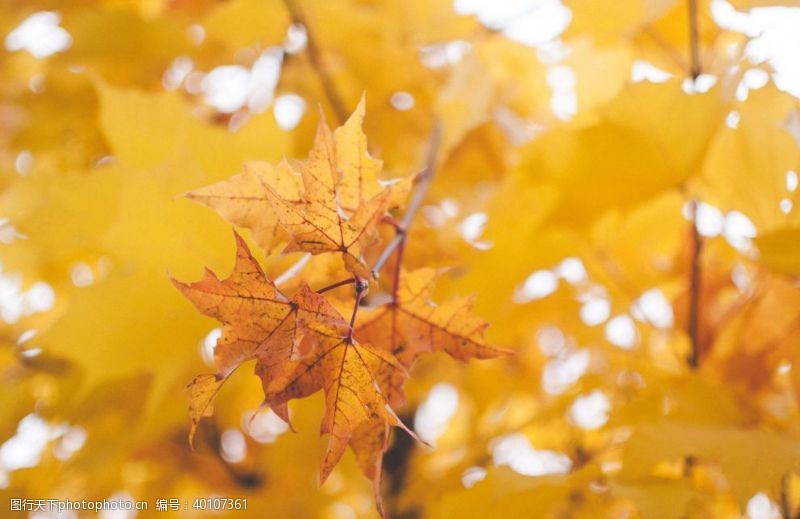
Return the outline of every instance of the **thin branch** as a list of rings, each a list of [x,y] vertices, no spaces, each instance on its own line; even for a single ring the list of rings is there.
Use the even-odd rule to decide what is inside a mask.
[[[327,71],[327,67],[324,65],[320,48],[312,31],[304,15],[297,5],[295,0],[283,0],[284,5],[289,13],[293,23],[304,27],[306,31],[306,48],[308,56],[313,68],[317,74],[327,99],[338,120],[339,124],[343,124],[348,118],[348,114],[344,103]]]
[[[352,278],[348,278],[332,284],[320,289],[316,291],[318,295],[330,290],[346,285],[356,283],[356,278],[354,277]]]
[[[689,25],[690,47],[690,75],[695,81],[702,72],[701,68],[700,53],[698,19],[698,11],[697,0],[687,0],[688,4],[688,17]]]
[[[435,164],[442,138],[443,131],[441,122],[437,120],[433,126],[424,170],[419,174],[415,180],[416,185],[414,194],[409,205],[404,218],[401,223],[402,228],[407,232],[414,217],[425,197],[435,174]]]
[[[393,276],[392,291],[392,302],[395,303],[398,301],[398,295],[400,274],[403,261],[406,241],[405,238],[407,234],[402,234],[403,237],[398,247]]]
[[[371,271],[374,279],[379,279],[379,273],[382,268],[394,251],[404,239],[405,234],[405,230],[399,227],[395,229],[397,233],[382,252],[378,259],[373,266]]]
[[[368,280],[356,276],[352,279],[355,284],[356,296],[353,310],[349,324],[349,328],[347,338],[347,342],[352,343],[353,339],[354,327],[358,309],[363,298],[366,294],[368,290]]]
[[[394,231],[399,231],[400,229],[400,222],[392,216],[389,214],[387,214],[382,217],[381,222],[387,224],[391,226],[396,230]]]
[[[691,250],[690,269],[689,292],[689,303],[687,323],[687,330],[690,340],[691,350],[688,359],[688,363],[691,368],[695,369],[699,366],[700,342],[699,324],[700,318],[701,266],[700,262],[702,249],[702,240],[697,227],[697,218],[698,204],[697,200],[691,200],[689,205],[691,225]]]
[[[426,195],[435,174],[435,164],[442,136],[442,127],[440,122],[436,121],[433,126],[425,168],[417,175],[413,194],[403,219],[395,228],[397,233],[382,252],[372,268],[372,274],[375,279],[379,279],[379,272],[397,248],[405,242],[410,226]],[[399,271],[399,262],[397,267]]]

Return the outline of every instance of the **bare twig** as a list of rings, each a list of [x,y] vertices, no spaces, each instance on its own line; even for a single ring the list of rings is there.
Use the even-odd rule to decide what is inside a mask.
[[[690,75],[694,81],[701,74],[700,49],[699,40],[698,13],[697,0],[687,0],[688,4],[688,17],[689,25],[690,47]]]
[[[399,227],[396,230],[397,234],[382,252],[372,269],[372,274],[374,279],[379,279],[379,272],[394,251],[399,245],[405,235],[405,230]]]
[[[306,33],[306,37],[307,43],[306,48],[309,59],[315,71],[318,76],[326,97],[330,105],[338,120],[339,124],[343,124],[347,120],[348,114],[345,105],[325,67],[320,49],[313,33],[304,15],[297,5],[295,0],[283,0],[284,5],[289,13],[293,23],[304,26]]]
[[[697,227],[697,218],[698,204],[697,200],[691,200],[689,204],[691,225],[691,250],[690,269],[689,292],[689,302],[687,322],[687,330],[690,340],[691,350],[688,359],[688,364],[692,369],[696,369],[699,365],[700,345],[700,339],[699,326],[700,316],[701,268],[700,264],[702,248],[702,240]]]
[[[406,234],[404,233],[400,242],[397,248],[397,252],[393,276],[392,289],[392,302],[398,302],[398,292],[399,288],[400,274],[404,257],[404,253],[406,241]]]
[[[410,226],[426,195],[435,174],[435,163],[441,141],[442,131],[441,123],[436,121],[433,128],[425,167],[416,177],[414,191],[412,197],[402,221],[395,226],[397,234],[387,245],[372,268],[373,278],[378,279],[380,271],[395,250],[404,245]],[[395,279],[399,274],[400,260],[396,268]],[[392,293],[396,293],[396,284]],[[402,254],[398,253],[399,260]]]

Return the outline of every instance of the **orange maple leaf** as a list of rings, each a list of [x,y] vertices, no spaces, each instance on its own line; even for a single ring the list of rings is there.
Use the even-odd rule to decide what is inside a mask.
[[[270,190],[269,195],[280,222],[292,238],[285,251],[302,251],[317,254],[328,252],[341,252],[346,269],[365,279],[370,273],[363,260],[363,250],[376,239],[376,225],[386,212],[394,198],[393,188],[381,188],[374,179],[361,173],[367,168],[357,165],[346,168],[348,175],[344,176],[337,163],[337,149],[333,134],[321,119],[309,158],[298,166],[304,184],[303,203],[295,203]],[[374,190],[374,185],[380,188],[369,199],[364,198]],[[343,202],[358,203],[348,208]]]
[[[231,275],[222,281],[208,269],[200,281],[189,283],[172,280],[176,287],[203,313],[223,322],[223,330],[215,351],[216,373],[199,375],[190,385],[190,415],[192,422],[189,438],[191,442],[201,419],[212,414],[214,398],[230,374],[243,362],[256,358],[255,373],[261,378],[265,395],[264,403],[289,424],[287,403],[291,399],[304,397],[323,389],[326,395],[326,410],[320,432],[331,436],[322,464],[320,481],[324,482],[349,444],[366,475],[376,483],[376,496],[380,496],[379,489],[381,459],[387,445],[389,426],[398,426],[408,431],[391,408],[375,378],[377,373],[391,374],[392,380],[404,380],[408,375],[404,367],[389,352],[354,341],[350,325],[327,300],[304,284],[291,299],[281,293],[265,275],[242,238],[234,232],[237,246],[237,258]]]
[[[495,357],[511,353],[487,344],[483,337],[487,323],[471,314],[472,298],[455,299],[438,306],[430,302],[435,274],[431,268],[396,274],[392,301],[376,310],[353,330],[364,287],[362,280],[370,275],[362,253],[376,239],[378,221],[407,193],[409,182],[383,186],[376,180],[382,164],[369,156],[363,131],[364,99],[349,120],[333,133],[321,119],[309,158],[294,167],[285,162],[273,167],[263,163],[252,163],[233,179],[190,193],[190,197],[214,207],[227,219],[253,230],[255,238],[267,248],[281,231],[290,239],[286,251],[303,251],[313,254],[340,253],[353,278],[323,288],[320,293],[353,282],[356,287],[354,310],[348,323],[326,298],[303,282],[292,298],[282,294],[266,276],[240,236],[236,235],[237,260],[231,275],[222,281],[211,270],[198,282],[187,284],[172,280],[178,288],[201,312],[224,323],[215,352],[216,373],[197,376],[190,386],[191,440],[201,419],[211,414],[214,399],[227,378],[243,362],[256,359],[255,373],[262,380],[264,403],[289,424],[288,401],[324,391],[326,406],[320,433],[330,435],[320,471],[320,483],[325,481],[349,445],[361,469],[374,484],[378,509],[382,510],[380,490],[381,464],[392,426],[409,431],[391,408],[404,402],[403,388],[409,369],[420,354],[441,350],[460,360]],[[419,195],[406,217],[412,217],[423,195]]]
[[[400,427],[412,434],[394,413],[375,378],[377,372],[393,373],[397,379],[405,379],[408,375],[404,367],[390,353],[367,344],[360,344],[353,339],[349,324],[324,297],[303,285],[294,298],[303,309],[298,321],[306,333],[303,341],[314,342],[309,354],[300,360],[287,363],[282,373],[276,378],[269,379],[262,377],[265,383],[265,404],[272,406],[283,406],[291,399],[304,397],[321,390],[325,392],[326,408],[321,427],[321,434],[329,434],[329,442],[321,465],[320,483],[324,482],[349,445],[367,476],[379,487],[380,459],[386,447],[389,426]]]
[[[410,185],[408,181],[381,184],[377,179],[383,164],[370,156],[362,127],[365,111],[364,97],[346,123],[332,132],[321,114],[313,147],[307,160],[291,165],[286,160],[275,166],[262,162],[247,163],[243,172],[228,179],[188,193],[188,197],[212,208],[232,224],[251,229],[258,244],[269,251],[281,237],[290,240],[285,252],[302,251],[317,254],[328,252],[341,252],[346,269],[365,279],[370,274],[364,263],[362,251],[376,239],[376,225],[390,207],[400,205],[407,195]]]
[[[302,195],[302,180],[285,159],[276,166],[262,161],[247,162],[244,166],[244,171],[227,179],[205,187],[189,192],[186,196],[213,209],[226,220],[236,226],[250,229],[256,242],[266,250],[271,250],[281,239],[287,240],[285,233],[281,233],[278,217],[271,204],[270,192],[278,196],[287,203],[300,203]]]
[[[377,309],[363,321],[355,331],[356,337],[390,353],[406,368],[410,369],[420,354],[436,351],[444,351],[456,359],[465,361],[471,358],[485,359],[511,354],[511,351],[489,345],[483,337],[488,323],[470,313],[475,302],[473,297],[451,299],[440,305],[432,304],[431,299],[436,274],[434,269],[424,268],[408,273],[404,272],[400,275],[395,299]],[[377,380],[393,406],[401,406],[405,400],[403,389],[404,379],[390,370],[383,370],[376,373]]]
[[[299,338],[297,324],[298,304],[284,296],[265,275],[244,241],[238,234],[234,233],[237,247],[237,256],[233,271],[228,278],[221,280],[207,268],[202,280],[192,283],[185,283],[172,279],[175,286],[204,314],[215,318],[223,324],[222,334],[214,351],[216,374],[198,376],[190,386],[190,413],[192,420],[190,443],[201,417],[210,415],[213,399],[224,381],[241,363],[251,359],[257,359],[257,368],[267,376],[281,368],[282,363],[296,356]],[[275,412],[288,419],[285,409],[276,408]]]

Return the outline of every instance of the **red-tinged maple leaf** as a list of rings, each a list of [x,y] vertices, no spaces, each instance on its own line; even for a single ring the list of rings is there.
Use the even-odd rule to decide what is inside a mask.
[[[329,434],[329,442],[321,465],[320,482],[324,482],[349,444],[365,473],[378,486],[380,474],[380,459],[386,447],[386,427],[397,426],[407,430],[391,408],[375,379],[377,372],[391,372],[398,380],[408,376],[404,368],[389,352],[353,341],[347,321],[322,297],[304,285],[294,297],[301,308],[299,320],[306,333],[303,341],[314,342],[308,355],[299,360],[286,363],[283,372],[275,378],[263,377],[267,406],[284,405],[291,399],[304,397],[321,390],[325,392],[326,408],[321,427],[321,434]]]
[[[392,354],[405,368],[410,369],[419,355],[429,352],[442,351],[463,362],[471,358],[486,359],[510,354],[513,352],[487,344],[483,335],[488,323],[471,313],[474,302],[474,297],[455,298],[438,305],[430,302],[436,275],[433,269],[424,268],[410,272],[403,272],[399,279],[395,300],[376,309],[359,325],[355,332],[356,337]],[[401,406],[405,400],[403,389],[404,380],[391,370],[376,372],[377,379],[392,406]]]
[[[192,421],[190,442],[201,418],[210,414],[213,400],[222,383],[242,363],[251,359],[257,359],[257,369],[266,376],[278,369],[296,354],[299,340],[296,322],[297,316],[297,304],[283,295],[265,275],[244,241],[238,234],[234,233],[237,247],[237,256],[233,271],[228,278],[221,280],[208,269],[201,280],[193,283],[185,283],[172,279],[175,286],[204,314],[215,318],[223,324],[222,333],[214,351],[216,374],[197,377],[190,386],[190,413]],[[284,409],[276,408],[276,413],[288,418]]]

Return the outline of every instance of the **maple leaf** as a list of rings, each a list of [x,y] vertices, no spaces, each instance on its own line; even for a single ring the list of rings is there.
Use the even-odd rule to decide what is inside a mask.
[[[225,328],[212,372],[196,376],[189,388],[190,440],[241,363],[253,365],[272,410],[288,421],[287,399],[324,392],[330,443],[322,476],[348,446],[361,470],[373,483],[379,511],[382,462],[386,456],[390,516],[459,517],[536,516],[742,517],[759,508],[775,515],[800,518],[800,479],[797,402],[800,397],[800,192],[798,188],[800,121],[797,99],[775,85],[796,63],[752,63],[741,24],[719,24],[713,2],[565,0],[550,13],[569,25],[559,36],[570,53],[537,52],[517,22],[530,14],[522,4],[500,19],[476,5],[455,14],[451,0],[306,2],[290,0],[75,2],[54,0],[46,13],[21,11],[15,1],[0,2],[10,65],[0,77],[0,195],[0,335],[0,428],[5,450],[47,424],[52,440],[35,466],[4,463],[1,477],[13,494],[99,499],[121,492],[143,502],[169,495],[230,493],[257,516],[316,517],[344,510],[369,515],[349,467],[336,474],[338,490],[319,492],[313,476],[322,461],[304,436],[290,434],[267,413],[239,428],[236,409],[254,404],[245,384],[225,389],[231,409],[205,437],[220,456],[199,456],[174,443],[173,431],[187,420],[173,387],[199,363],[195,343],[208,332],[210,314]],[[423,354],[445,350],[460,358],[488,356],[478,310],[492,325],[492,339],[521,353],[507,362],[487,363],[461,377],[453,361],[426,371],[410,399],[420,407],[414,421],[438,447],[422,451],[402,440],[387,452],[394,419],[388,404],[402,403],[406,370]],[[229,241],[230,222],[269,253],[268,280],[245,251],[229,276],[178,285],[200,312],[163,279],[165,269],[187,280],[198,264],[222,265]],[[235,75],[259,78],[267,67],[281,72],[274,102],[265,112],[259,96],[219,96],[207,88],[226,72],[210,68],[236,55]],[[358,306],[364,263],[380,274],[395,274],[388,305]],[[432,303],[432,271],[400,273],[407,265],[457,269],[458,281],[441,288],[480,296]],[[44,60],[24,32],[43,21],[68,45]],[[304,154],[318,121],[301,107],[317,104],[338,123],[321,127],[312,156]],[[249,435],[245,458],[235,463],[226,438],[240,428]],[[730,0],[739,11],[759,6],[799,6],[799,0]],[[303,399],[292,418],[305,431],[319,426]],[[129,464],[148,466],[147,485],[118,473]],[[779,27],[766,27],[759,40],[789,44]],[[378,252],[376,228],[389,234],[398,233]],[[486,219],[480,241],[463,231]],[[536,465],[536,478],[524,457],[560,460]],[[404,181],[389,183],[387,171],[404,173]],[[286,246],[304,254],[274,258]],[[789,8],[762,15],[789,19]],[[367,90],[370,119],[358,97]],[[436,410],[454,411],[446,426]],[[275,304],[253,302],[269,292]]]
[[[387,450],[390,430],[391,426],[385,419],[375,418],[362,423],[354,429],[349,443],[360,468],[365,475],[373,484],[376,505],[381,516],[384,516],[384,512],[381,491],[382,470],[384,454]],[[416,435],[411,435],[417,439]]]
[[[357,207],[381,193],[384,189],[378,181],[378,176],[382,169],[384,163],[371,157],[367,148],[367,138],[362,129],[365,113],[365,97],[363,96],[353,113],[344,124],[333,132],[336,168],[340,175],[340,179],[337,190],[338,200],[342,208],[348,211],[355,211]]]
[[[356,329],[355,336],[390,353],[406,368],[411,368],[418,356],[426,352],[442,351],[459,360],[465,361],[471,358],[486,359],[510,354],[513,352],[485,343],[484,332],[488,324],[483,320],[471,314],[474,297],[454,298],[441,305],[435,305],[430,300],[436,275],[435,269],[423,268],[408,273],[404,272],[400,276],[395,300],[377,309]],[[388,396],[391,404],[396,406],[404,404],[403,384],[405,380],[392,371],[379,371],[378,376],[381,387]]]
[[[191,441],[201,418],[209,415],[212,401],[224,380],[242,363],[253,358],[257,359],[257,370],[268,377],[297,352],[299,337],[296,324],[297,304],[283,295],[265,275],[242,238],[234,232],[237,249],[236,261],[232,273],[227,279],[221,280],[208,268],[200,281],[188,284],[172,279],[175,286],[204,314],[215,318],[224,324],[214,352],[217,374],[197,377],[190,386]],[[275,412],[289,421],[285,408],[277,407]]]
[[[267,251],[275,245],[280,234],[278,216],[270,203],[270,192],[281,198],[287,204],[300,203],[302,187],[301,179],[286,161],[280,162],[277,166],[261,161],[246,162],[242,172],[218,183],[189,192],[186,196],[213,209],[225,219],[234,225],[250,229],[256,242]]]
[[[189,393],[189,412],[191,423],[189,435],[189,443],[193,445],[193,439],[200,421],[203,418],[213,416],[214,407],[213,403],[218,393],[227,378],[213,374],[201,374],[194,378],[188,387]]]
[[[293,237],[285,251],[302,251],[317,254],[328,252],[341,252],[346,269],[366,279],[369,273],[362,256],[364,248],[375,240],[376,225],[394,200],[398,197],[394,187],[382,188],[374,177],[381,164],[371,159],[366,151],[366,143],[360,128],[364,107],[363,100],[347,124],[333,134],[322,117],[318,126],[314,144],[308,159],[300,164],[299,168],[304,187],[302,204],[287,200],[274,190],[267,190],[281,226]]]
[[[407,371],[390,353],[367,344],[358,343],[354,340],[348,323],[326,299],[304,285],[294,297],[301,309],[298,321],[306,333],[303,342],[313,342],[310,353],[300,360],[285,363],[282,373],[274,378],[268,378],[261,373],[265,392],[265,404],[272,406],[283,406],[291,399],[304,397],[321,390],[325,392],[326,408],[321,427],[321,434],[329,434],[329,442],[321,465],[320,483],[325,481],[349,444],[366,475],[379,486],[380,458],[386,446],[386,426],[398,426],[409,432],[396,415],[375,379],[375,372],[387,372],[400,379],[407,377]],[[379,432],[382,423],[384,433]]]
[[[316,254],[341,251],[346,269],[362,277],[370,276],[362,258],[363,250],[376,239],[376,224],[390,207],[400,205],[407,194],[410,183],[402,180],[384,186],[377,180],[383,164],[368,153],[366,136],[361,129],[365,112],[365,102],[363,96],[356,109],[344,125],[331,132],[321,113],[314,144],[308,159],[293,167],[284,160],[276,166],[260,161],[247,163],[243,172],[228,179],[188,193],[188,198],[209,206],[234,225],[251,229],[258,244],[268,250],[275,246],[278,238],[288,233],[289,243],[285,252],[302,251]]]

